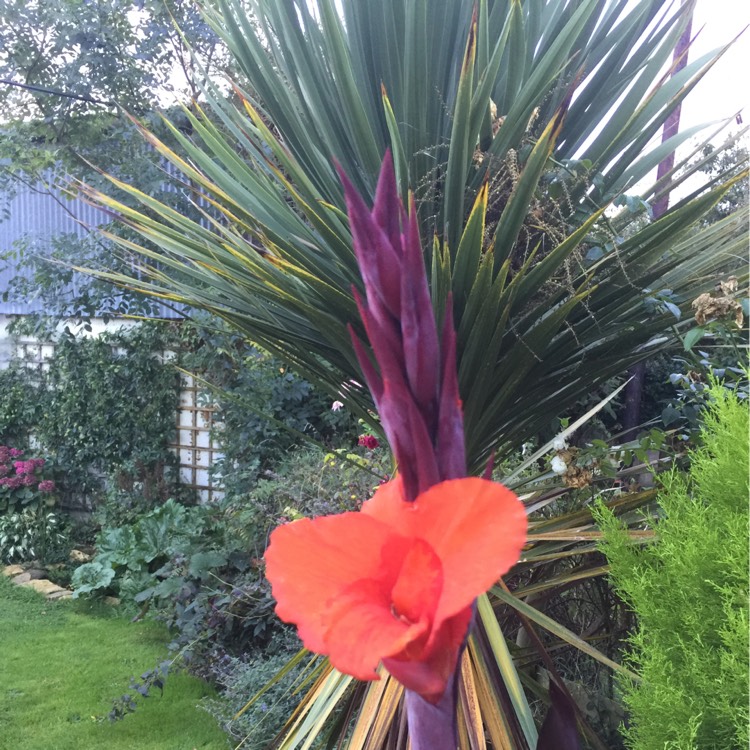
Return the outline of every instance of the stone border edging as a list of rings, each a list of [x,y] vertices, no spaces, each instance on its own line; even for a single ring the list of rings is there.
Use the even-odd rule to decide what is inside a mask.
[[[26,568],[20,565],[6,565],[2,571],[5,576],[10,578],[13,583],[33,589],[45,596],[50,601],[71,598],[73,594],[72,590],[64,588],[45,578],[46,571],[42,569],[32,567]]]

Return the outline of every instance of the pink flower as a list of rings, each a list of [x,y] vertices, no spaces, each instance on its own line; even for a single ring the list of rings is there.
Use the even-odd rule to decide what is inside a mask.
[[[30,473],[25,475],[21,478],[21,484],[24,486],[30,487],[34,485],[37,481],[33,474]]]
[[[40,458],[36,459],[31,459],[24,461],[15,461],[14,466],[18,475],[33,475],[37,469],[39,469],[43,467],[45,463],[45,459]]]
[[[54,481],[50,480],[44,480],[40,482],[39,481],[38,490],[43,493],[50,493],[55,491],[56,487]]]
[[[370,450],[376,449],[379,445],[379,441],[372,435],[367,434],[359,435],[358,444]]]
[[[8,465],[0,463],[0,477],[2,477],[7,476],[10,471],[10,467]]]
[[[16,458],[20,457],[24,455],[24,451],[20,449],[12,448],[10,450],[10,456],[14,458]]]

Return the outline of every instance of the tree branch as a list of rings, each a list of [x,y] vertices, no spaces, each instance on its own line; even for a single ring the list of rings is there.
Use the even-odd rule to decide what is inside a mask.
[[[20,83],[6,79],[0,79],[0,84],[16,87],[26,90],[56,96],[78,100],[102,106],[111,107],[115,107],[114,103],[98,99],[89,95],[80,95],[53,89],[46,88],[29,84]]]

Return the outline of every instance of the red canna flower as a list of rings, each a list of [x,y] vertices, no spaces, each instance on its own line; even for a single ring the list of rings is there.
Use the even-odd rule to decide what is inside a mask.
[[[296,626],[307,649],[327,656],[338,670],[364,680],[379,679],[375,669],[380,662],[407,688],[433,704],[442,697],[453,672],[472,616],[472,602],[516,562],[526,537],[526,517],[522,503],[504,486],[478,478],[452,479],[433,486],[410,501],[405,499],[401,477],[380,487],[360,511],[296,521],[274,530],[266,556],[266,574],[272,585],[278,617]]]

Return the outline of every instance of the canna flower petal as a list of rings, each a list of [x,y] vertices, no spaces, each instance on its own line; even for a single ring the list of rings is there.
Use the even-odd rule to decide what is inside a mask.
[[[360,581],[344,592],[332,603],[328,616],[330,624],[325,635],[328,656],[333,666],[341,671],[363,680],[379,679],[375,669],[384,655],[401,653],[416,641],[424,641],[429,629],[429,622],[426,618],[414,623],[406,622],[394,616],[387,586],[373,579]]]
[[[420,538],[428,543],[441,560],[444,572],[443,590],[435,618],[438,624],[456,614],[469,605],[515,564],[526,539],[527,521],[524,507],[515,494],[501,484],[478,478],[473,477],[445,481],[430,488],[410,503],[405,500],[400,484],[397,480],[379,488],[371,499],[365,502],[361,512],[386,523],[403,536]]]
[[[468,607],[445,622],[433,633],[421,652],[410,651],[384,658],[383,664],[390,674],[406,688],[416,693],[429,702],[437,703],[444,694],[448,683],[456,667],[460,651],[466,638],[473,615],[473,607]]]
[[[274,530],[266,556],[266,573],[277,601],[276,612],[282,620],[296,624],[306,648],[329,657],[336,669],[361,679],[377,679],[376,666],[382,661],[395,678],[430,702],[438,702],[452,675],[472,617],[472,602],[514,564],[526,539],[526,515],[521,501],[502,485],[476,478],[453,479],[435,485],[410,502],[405,499],[401,477],[380,487],[360,512],[296,521]]]
[[[277,527],[271,535],[269,546],[265,554],[266,576],[272,584],[277,614],[283,621],[297,624],[300,638],[310,651],[327,654],[328,650],[325,639],[329,626],[331,603],[340,597],[359,581],[375,577],[382,566],[383,552],[395,535],[387,525],[363,514],[353,512],[313,519],[302,519]]]

